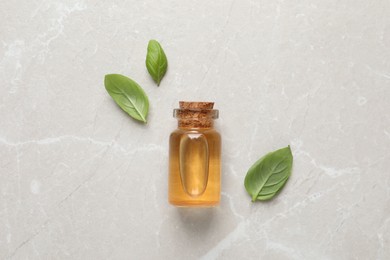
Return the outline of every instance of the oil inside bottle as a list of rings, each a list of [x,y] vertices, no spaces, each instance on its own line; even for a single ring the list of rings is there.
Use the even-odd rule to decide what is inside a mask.
[[[187,193],[189,195],[194,197],[202,194],[205,190],[207,185],[208,175],[208,161],[209,163],[208,145],[207,140],[203,134],[197,133],[188,133],[181,136],[179,152],[179,165],[180,175],[182,183],[183,188]]]
[[[170,142],[169,197],[170,203],[179,206],[213,206],[218,204],[220,199],[220,161],[221,139],[219,133],[212,129],[204,129],[200,128],[196,129],[179,129],[171,133]]]

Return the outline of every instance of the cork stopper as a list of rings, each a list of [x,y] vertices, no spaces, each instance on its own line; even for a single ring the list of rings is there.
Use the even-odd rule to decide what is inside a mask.
[[[213,119],[218,119],[218,110],[213,109],[214,102],[193,102],[179,101],[179,109],[174,109],[174,115],[179,121],[178,123],[179,127],[188,128],[209,128],[213,126]]]
[[[179,105],[180,109],[213,109],[214,103],[215,102],[193,102],[179,101]]]

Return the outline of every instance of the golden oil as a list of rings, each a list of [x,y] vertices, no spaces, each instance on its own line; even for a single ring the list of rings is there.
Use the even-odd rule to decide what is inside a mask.
[[[220,134],[213,128],[213,120],[218,118],[218,110],[212,109],[213,103],[205,102],[180,102],[180,109],[174,109],[174,116],[179,120],[178,129],[171,134],[169,144],[169,202],[176,206],[201,206],[205,207],[218,205],[220,200],[221,151],[221,139]]]

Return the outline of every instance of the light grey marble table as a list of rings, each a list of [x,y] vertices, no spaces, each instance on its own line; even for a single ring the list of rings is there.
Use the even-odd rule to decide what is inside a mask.
[[[1,1],[0,9],[0,259],[355,259],[390,259],[390,1],[341,0],[309,1],[181,1],[177,0],[145,1],[38,0],[34,1]],[[221,114],[217,126],[223,137],[222,201],[219,207],[211,209],[176,209],[167,203],[168,136],[177,124],[171,113],[180,100],[214,100]],[[293,148],[294,164],[292,176],[278,197],[267,203],[251,203],[242,183],[247,170],[262,154],[289,145]],[[147,92],[151,105],[148,125],[138,124],[118,108],[104,89],[103,78],[108,73],[120,73],[135,79]],[[150,39],[159,39],[169,59],[169,71],[157,89],[145,67],[146,46]]]

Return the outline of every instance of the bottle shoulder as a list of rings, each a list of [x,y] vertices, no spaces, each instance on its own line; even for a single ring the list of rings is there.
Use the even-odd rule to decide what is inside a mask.
[[[191,134],[200,134],[204,135],[208,140],[210,138],[214,140],[221,140],[221,136],[219,132],[214,129],[179,129],[181,128],[174,130],[170,135],[170,140],[179,139],[184,135]]]
[[[171,135],[178,134],[194,133],[211,134],[220,135],[218,131],[216,129],[212,128],[203,129],[201,128],[190,128],[186,129],[178,128],[171,132]]]

